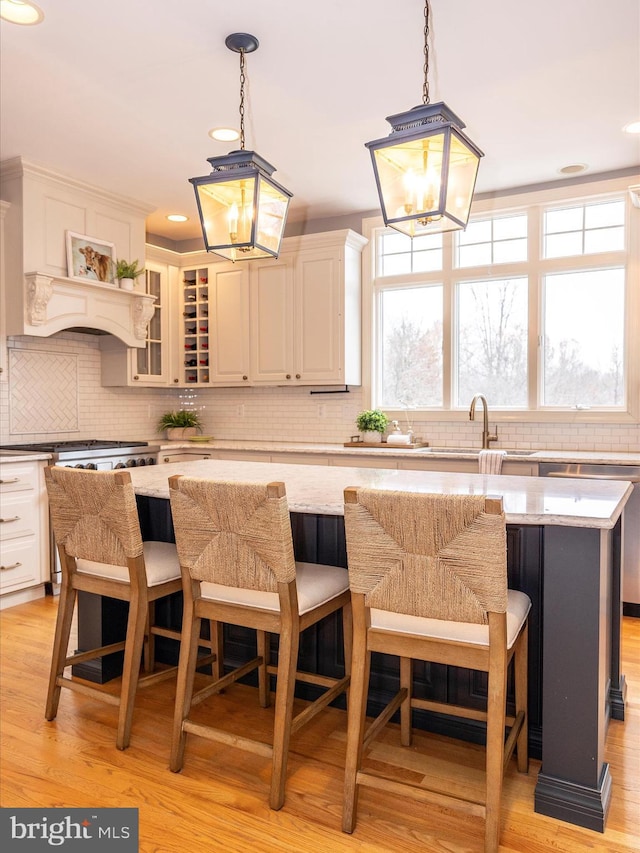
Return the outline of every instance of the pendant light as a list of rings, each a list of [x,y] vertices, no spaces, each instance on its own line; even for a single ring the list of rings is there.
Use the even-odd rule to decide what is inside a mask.
[[[232,261],[271,257],[277,258],[285,225],[291,193],[271,178],[275,168],[255,152],[245,150],[244,118],[245,56],[259,47],[258,39],[247,33],[236,33],[228,36],[225,41],[227,47],[240,55],[240,149],[223,156],[207,158],[213,170],[210,175],[188,179],[194,187],[206,250],[220,255]]]
[[[424,77],[422,105],[387,118],[393,129],[389,136],[365,144],[370,151],[385,224],[411,237],[437,232],[464,229],[467,225],[479,163],[483,153],[461,130],[466,126],[444,102],[430,104],[428,76],[429,54],[429,0],[424,1]]]

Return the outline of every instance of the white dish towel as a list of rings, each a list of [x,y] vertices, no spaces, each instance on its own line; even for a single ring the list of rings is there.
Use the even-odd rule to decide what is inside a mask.
[[[505,450],[487,449],[482,449],[479,454],[479,473],[484,474],[499,474],[501,470],[503,458],[507,455]]]

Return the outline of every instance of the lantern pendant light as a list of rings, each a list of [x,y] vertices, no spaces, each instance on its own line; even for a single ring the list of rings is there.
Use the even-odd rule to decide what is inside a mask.
[[[461,130],[466,126],[444,102],[430,104],[428,77],[429,51],[429,0],[425,0],[424,15],[424,80],[422,105],[387,118],[393,129],[388,137],[365,143],[371,155],[384,220],[385,224],[411,237],[437,232],[464,229],[467,225],[480,159],[484,154]]]
[[[271,178],[275,168],[255,152],[245,150],[244,119],[245,54],[255,51],[260,44],[254,36],[244,33],[236,33],[228,36],[225,43],[228,48],[240,55],[240,149],[223,156],[207,158],[213,170],[210,175],[188,179],[194,187],[203,233],[206,251],[218,254],[232,261],[271,257],[277,258],[285,226],[291,193]]]

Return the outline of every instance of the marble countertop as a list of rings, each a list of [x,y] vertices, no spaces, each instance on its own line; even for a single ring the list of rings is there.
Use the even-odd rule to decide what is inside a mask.
[[[36,461],[47,460],[51,458],[51,454],[39,452],[29,451],[3,450],[0,449],[0,463],[6,463],[26,461]]]
[[[402,458],[411,457],[477,458],[480,448],[442,447],[404,448],[400,445],[391,447],[376,448],[367,446],[362,448],[346,447],[340,444],[273,441],[236,440],[226,439],[203,441],[168,441],[155,439],[152,443],[159,444],[163,450],[180,449],[184,448],[206,450],[263,452],[268,453],[296,453],[320,455],[370,456],[387,458],[398,457]],[[640,452],[609,451],[551,450],[536,450],[514,449],[495,447],[495,449],[506,449],[507,459],[540,462],[562,462],[600,464],[640,465]]]
[[[546,478],[384,469],[215,460],[199,460],[129,470],[137,494],[168,499],[168,477],[178,474],[235,481],[282,481],[286,484],[289,506],[292,511],[329,515],[343,515],[343,489],[348,486],[361,486],[394,490],[465,494],[485,494],[502,496],[507,523],[516,524],[542,524],[609,529],[613,527],[632,491],[631,484],[621,481]]]

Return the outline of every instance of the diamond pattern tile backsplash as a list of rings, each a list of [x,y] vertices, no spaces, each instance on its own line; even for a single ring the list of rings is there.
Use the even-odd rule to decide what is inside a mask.
[[[78,355],[71,353],[60,353],[21,349],[9,351],[9,367],[11,379],[10,394],[10,432],[16,436],[37,433],[55,433],[79,430],[78,379]]]

